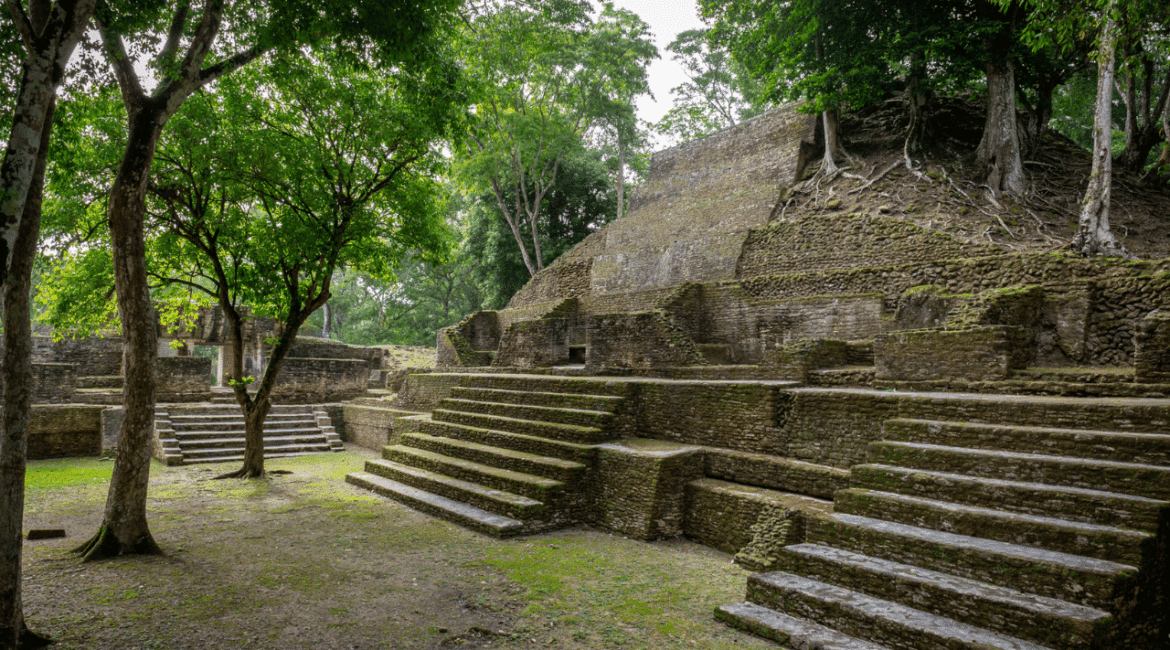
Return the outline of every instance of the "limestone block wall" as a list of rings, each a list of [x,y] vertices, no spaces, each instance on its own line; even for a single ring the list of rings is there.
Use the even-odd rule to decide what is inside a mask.
[[[1139,321],[1135,338],[1135,381],[1146,383],[1170,383],[1170,312],[1158,311]]]
[[[367,361],[372,369],[378,369],[385,368],[388,364],[389,352],[383,348],[347,344],[337,341],[313,337],[298,337],[288,352],[288,357],[294,358],[361,359]]]
[[[701,365],[705,363],[702,355],[691,339],[660,311],[623,314],[606,314],[591,316],[587,328],[586,371],[596,374],[669,366]]]
[[[502,336],[499,353],[492,362],[492,366],[526,368],[547,367],[568,362],[571,330],[571,320],[566,318],[546,318],[537,320],[517,322],[510,325]]]
[[[27,458],[31,460],[65,457],[88,457],[100,455],[102,449],[101,426],[101,412],[106,407],[98,405],[63,404],[59,405],[33,405],[30,418]]]
[[[96,336],[83,339],[63,339],[55,342],[51,336],[34,336],[32,338],[34,363],[52,363],[73,365],[76,376],[97,376],[120,375],[121,371],[123,348],[123,339],[119,336]]]
[[[596,488],[593,492],[593,503],[590,509],[591,523],[604,530],[643,540],[651,540],[674,537],[681,535],[685,506],[685,485],[703,475],[702,451],[693,447],[657,444],[653,441],[632,440],[621,444],[600,445],[596,463]]]
[[[313,403],[339,401],[353,398],[366,392],[370,374],[369,362],[361,359],[322,359],[293,357],[283,360],[273,391],[274,397],[286,403]]]
[[[914,330],[881,335],[874,340],[876,379],[914,381],[960,379],[979,381],[991,381],[1007,379],[1013,370],[1020,368],[1012,363],[1022,357],[1014,350],[1027,346],[1020,329],[1006,326],[992,326],[960,330]]]
[[[210,396],[212,364],[211,358],[195,357],[159,357],[156,361],[156,390],[159,401],[187,401],[204,399]]]
[[[57,363],[32,363],[32,399],[34,403],[66,403],[73,400],[77,385],[77,375],[73,364]]]

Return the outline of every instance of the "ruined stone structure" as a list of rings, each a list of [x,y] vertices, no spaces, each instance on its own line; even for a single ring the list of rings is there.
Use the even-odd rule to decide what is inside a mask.
[[[395,403],[361,399],[343,407],[349,435],[385,452],[347,480],[490,535],[527,534],[580,523],[646,540],[681,535],[729,552],[754,571],[744,602],[719,608],[717,618],[794,648],[1092,649],[1154,647],[1170,634],[1170,398],[1169,261],[1086,260],[1060,253],[1015,253],[990,244],[972,244],[873,212],[785,216],[789,188],[802,174],[817,139],[813,118],[782,109],[696,143],[655,154],[648,182],[633,195],[629,215],[594,234],[539,274],[502,311],[476,313],[438,335],[440,372],[409,376]]]

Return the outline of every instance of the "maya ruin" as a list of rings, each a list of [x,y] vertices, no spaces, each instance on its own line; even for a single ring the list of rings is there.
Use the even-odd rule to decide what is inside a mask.
[[[299,341],[286,362],[266,436],[269,455],[327,451],[347,442],[383,451],[383,458],[355,468],[348,482],[491,536],[530,535],[579,524],[645,541],[682,536],[731,554],[752,571],[742,602],[728,602],[713,615],[734,627],[794,648],[1098,649],[1156,647],[1170,635],[1170,270],[1164,240],[1138,261],[1012,247],[921,223],[908,204],[868,205],[851,192],[815,189],[814,209],[791,209],[821,150],[815,117],[788,108],[774,110],[716,135],[655,154],[648,179],[633,195],[627,216],[601,229],[538,274],[502,310],[475,313],[438,334],[438,366],[429,372],[392,371],[382,351],[313,338]],[[121,345],[114,337],[73,342],[40,338],[30,458],[98,454],[108,451],[118,415]],[[212,359],[167,352],[160,363],[154,454],[163,463],[182,464],[234,458],[242,441],[233,399],[212,386]],[[178,338],[180,347],[224,344],[222,320],[210,310]],[[267,322],[248,334],[250,364],[263,366]],[[875,188],[909,172],[893,167],[868,173]],[[926,177],[917,183],[947,189],[947,179]]]

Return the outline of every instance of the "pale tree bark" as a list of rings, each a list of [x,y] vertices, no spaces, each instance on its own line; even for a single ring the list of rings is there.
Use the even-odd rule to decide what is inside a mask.
[[[1117,27],[1114,15],[1115,0],[1105,7],[1105,19],[1102,28],[1098,56],[1098,82],[1094,121],[1094,136],[1092,170],[1081,208],[1078,233],[1073,242],[1073,247],[1084,256],[1104,255],[1109,256],[1126,255],[1126,251],[1116,239],[1110,229],[1109,219],[1112,153],[1112,122],[1111,118],[1114,69],[1114,56]]]
[[[976,153],[978,163],[987,170],[986,183],[995,197],[1003,193],[1022,195],[1026,189],[1026,178],[1023,169],[1015,103],[1015,84],[1014,67],[1010,60],[989,62],[985,68],[988,88],[988,104],[983,135]]]
[[[909,119],[906,138],[904,144],[904,156],[907,160],[913,155],[919,155],[923,152],[926,135],[926,118],[931,97],[931,93],[923,87],[923,80],[927,75],[925,55],[919,51],[911,54],[909,81],[907,91],[907,96]]]
[[[124,340],[124,377],[123,418],[118,438],[118,448],[102,523],[94,537],[76,549],[88,561],[125,554],[161,554],[149,530],[146,508],[155,402],[155,369],[157,354],[157,334],[155,313],[151,305],[145,257],[144,219],[146,190],[157,145],[166,122],[195,90],[260,56],[260,50],[246,50],[205,69],[201,67],[219,30],[224,0],[206,0],[200,22],[182,59],[178,57],[179,44],[187,27],[189,3],[180,3],[157,61],[163,66],[174,66],[174,76],[161,83],[151,95],[145,93],[124,46],[121,35],[99,20],[98,24],[107,60],[117,81],[128,117],[128,143],[111,190],[108,211],[119,313]]]
[[[39,234],[44,177],[55,102],[50,100],[43,123],[38,152],[11,260],[11,265],[4,288],[3,436],[0,440],[0,650],[40,648],[48,644],[48,640],[29,630],[24,619],[21,593],[22,579],[22,534],[26,457],[32,397],[32,360],[29,300],[32,274]]]
[[[31,0],[28,12],[20,0],[6,0],[10,13],[19,30],[27,52],[22,68],[22,77],[13,110],[12,127],[0,168],[0,264],[0,284],[4,279],[11,262],[25,201],[30,189],[41,142],[42,127],[49,106],[63,77],[64,70],[93,13],[95,0]]]
[[[822,111],[822,121],[825,140],[825,150],[821,168],[824,173],[831,173],[839,170],[837,162],[849,158],[840,139],[840,124],[839,111],[835,109]]]
[[[616,181],[617,199],[617,204],[616,219],[620,219],[624,215],[625,201],[625,175],[627,159],[626,143],[625,143],[620,128],[617,131],[617,139],[619,159],[618,164],[618,173]]]

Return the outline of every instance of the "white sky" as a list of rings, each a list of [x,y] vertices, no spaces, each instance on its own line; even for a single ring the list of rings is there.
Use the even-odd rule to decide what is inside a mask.
[[[649,70],[649,79],[654,101],[647,97],[638,98],[637,109],[639,118],[652,123],[658,121],[671,107],[671,89],[687,80],[680,66],[670,59],[670,54],[664,49],[680,32],[705,26],[699,18],[695,0],[613,0],[614,7],[635,12],[649,25],[661,58],[653,62]]]

